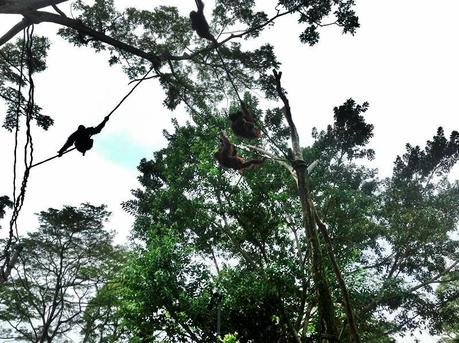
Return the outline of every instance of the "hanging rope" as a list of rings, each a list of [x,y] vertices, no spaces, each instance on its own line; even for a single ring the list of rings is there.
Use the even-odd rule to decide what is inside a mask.
[[[244,106],[244,103],[242,99],[239,94],[237,87],[236,87],[230,72],[229,71],[227,67],[226,63],[221,55],[219,50],[217,46],[216,45],[215,49],[222,63],[223,67],[232,86],[241,105],[242,106]]]
[[[147,77],[150,72],[154,69],[153,65],[142,78],[137,81],[137,82],[130,90],[118,103],[109,113],[106,117],[110,118],[110,117],[122,104],[133,92]],[[54,159],[60,156],[57,153],[56,155],[41,161],[31,166],[31,168],[38,166]],[[67,150],[61,154],[61,156],[72,151],[76,149],[75,147],[72,148],[68,150]]]
[[[1,271],[1,279],[5,282],[12,267],[11,252],[11,248],[13,244],[13,240],[17,241],[19,239],[17,225],[17,219],[23,205],[29,176],[33,160],[33,142],[31,132],[31,122],[33,114],[34,104],[34,86],[32,74],[33,74],[33,38],[34,26],[32,25],[24,29],[23,44],[21,52],[20,71],[20,78],[18,88],[18,102],[16,110],[16,121],[13,172],[13,211],[9,225],[9,235],[0,260],[4,260]],[[18,194],[16,197],[17,161],[18,135],[20,123],[20,112],[22,100],[21,86],[23,81],[24,52],[26,56],[26,63],[28,71],[28,81],[29,87],[27,104],[25,108],[26,124],[26,141],[24,145],[24,171],[21,186]]]
[[[60,156],[58,154],[51,157],[41,161],[31,166],[31,168],[35,167],[42,164],[52,160]],[[64,152],[63,152],[61,156],[70,152],[76,149],[76,147],[74,147],[70,149]]]
[[[150,72],[156,67],[154,66],[152,66],[147,72],[131,89],[121,100],[107,116],[108,117],[110,117],[121,105],[133,92],[147,77]]]
[[[20,75],[17,93],[17,102],[15,122],[16,128],[15,126],[14,148],[13,171],[13,207],[17,203],[16,190],[17,168],[17,157],[18,139],[20,120],[20,114],[22,102],[22,92],[21,94],[22,86],[22,81],[24,77],[24,60],[26,41],[26,30],[23,30],[23,40],[21,49],[20,66],[20,70],[19,68]]]

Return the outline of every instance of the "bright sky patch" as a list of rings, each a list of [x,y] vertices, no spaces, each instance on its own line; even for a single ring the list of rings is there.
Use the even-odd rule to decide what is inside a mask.
[[[95,139],[94,150],[104,158],[114,163],[123,167],[132,168],[137,166],[141,158],[150,156],[151,152],[146,146],[138,144],[129,137],[129,135],[123,132],[116,132],[111,134],[103,133],[94,137]]]

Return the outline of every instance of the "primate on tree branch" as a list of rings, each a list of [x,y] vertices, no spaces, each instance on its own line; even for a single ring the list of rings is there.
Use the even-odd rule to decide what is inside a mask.
[[[222,133],[220,139],[220,144],[219,151],[214,154],[215,159],[224,167],[231,168],[235,170],[239,170],[257,166],[263,163],[265,161],[262,159],[254,159],[246,161],[241,157],[237,155],[237,151],[235,147],[229,140],[226,135]]]
[[[253,116],[247,110],[244,105],[239,111],[235,112],[229,114],[229,118],[231,121],[231,127],[234,133],[238,136],[243,138],[252,139],[256,139],[260,137],[261,133],[260,129],[255,126],[255,120]]]
[[[215,38],[210,32],[209,25],[204,15],[203,11],[204,7],[204,3],[200,0],[195,0],[197,7],[197,11],[191,11],[190,14],[191,25],[193,30],[195,30],[199,37],[209,40],[217,44],[217,40]]]
[[[86,151],[91,149],[93,145],[93,139],[91,139],[91,136],[97,134],[102,130],[109,118],[107,115],[102,122],[98,126],[94,127],[89,127],[87,128],[83,125],[79,125],[78,129],[73,133],[69,136],[66,142],[58,152],[60,158],[68,148],[74,144],[76,149],[84,155]]]

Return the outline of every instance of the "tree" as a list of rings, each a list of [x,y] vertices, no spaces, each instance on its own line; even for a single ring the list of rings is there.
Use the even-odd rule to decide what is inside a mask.
[[[438,331],[447,334],[441,341],[443,343],[457,343],[459,340],[459,323],[457,314],[459,310],[459,282],[457,276],[453,274],[454,278],[449,279],[444,278],[439,281],[441,283],[437,290],[439,298],[443,301],[444,305],[440,307],[441,314],[442,315],[436,318],[435,326]]]
[[[113,279],[98,290],[96,295],[90,300],[82,318],[82,329],[80,333],[82,337],[82,342],[116,342],[123,341],[127,336],[125,328],[122,322],[122,318],[119,314],[120,303],[119,298],[119,292],[120,286]]]
[[[162,337],[168,341],[213,341],[216,331],[217,306],[209,307],[214,287],[223,293],[220,307],[222,335],[238,331],[240,341],[292,341],[297,333],[305,342],[320,331],[315,282],[311,270],[310,247],[298,209],[300,205],[288,170],[279,168],[275,159],[255,170],[245,172],[242,178],[233,172],[219,170],[212,160],[215,132],[192,125],[175,128],[175,134],[166,134],[169,146],[155,154],[154,160],[141,162],[139,180],[144,188],[133,191],[135,199],[126,203],[125,208],[137,216],[133,234],[146,245],[123,272],[120,313],[133,337],[155,341],[154,337]],[[374,128],[364,121],[363,114],[369,106],[349,100],[335,109],[335,122],[322,131],[313,130],[314,144],[301,150],[306,161],[318,161],[308,176],[311,198],[315,199],[317,212],[327,224],[328,235],[352,300],[357,324],[363,341],[390,342],[390,335],[424,327],[435,333],[444,332],[432,324],[444,321],[457,322],[457,312],[450,310],[457,292],[443,292],[440,297],[433,286],[439,282],[452,285],[457,280],[458,242],[449,235],[457,231],[459,184],[447,182],[447,174],[458,158],[457,131],[446,139],[441,128],[425,148],[407,146],[407,153],[396,159],[393,177],[381,180],[377,178],[377,172],[357,163],[363,158],[373,158],[374,151],[366,147]],[[344,342],[350,340],[340,286],[332,275],[333,268],[331,259],[322,258]],[[279,120],[273,131],[287,139],[288,132]],[[272,123],[274,115],[282,115],[281,109],[272,109],[266,116]],[[424,159],[423,164],[413,164],[414,156],[413,150]],[[321,245],[327,244],[325,236],[319,235]],[[387,313],[392,313],[396,319],[388,319]]]
[[[16,263],[21,247],[17,245],[13,247],[13,253],[9,256],[4,256],[0,259],[4,264],[0,274],[0,284],[6,281],[10,274],[12,269]],[[10,207],[8,208],[13,208],[13,203],[8,196],[0,196],[0,219],[3,219],[5,214],[5,208]],[[1,225],[0,228],[1,230]]]
[[[79,208],[67,206],[60,210],[51,208],[39,214],[40,227],[38,231],[30,233],[21,243],[23,247],[18,264],[14,267],[10,279],[0,288],[1,300],[0,320],[3,322],[2,339],[33,342],[49,342],[64,338],[81,323],[83,312],[87,306],[88,300],[105,284],[122,257],[122,250],[112,245],[113,234],[104,230],[103,226],[109,215],[104,206],[95,206],[83,203]]]
[[[1,54],[0,66],[5,72],[0,80],[0,96],[7,102],[8,112],[3,126],[9,130],[15,130],[17,137],[21,117],[25,116],[27,128],[33,122],[45,129],[54,123],[51,117],[41,113],[41,108],[35,104],[33,94],[33,74],[46,69],[46,53],[50,43],[46,38],[33,36],[33,25],[48,22],[60,25],[59,34],[77,46],[90,46],[96,51],[109,50],[111,64],[122,64],[131,80],[153,71],[153,77],[158,79],[166,92],[164,103],[169,109],[174,109],[182,102],[189,108],[194,120],[198,122],[211,122],[209,115],[209,105],[221,99],[227,92],[233,92],[233,96],[240,97],[236,87],[261,88],[269,99],[275,93],[275,89],[266,72],[278,66],[272,46],[267,44],[253,51],[243,51],[240,44],[232,42],[237,39],[255,37],[278,18],[285,15],[299,15],[298,21],[306,26],[299,39],[311,45],[317,43],[323,20],[332,16],[336,19],[333,24],[342,28],[344,33],[354,33],[359,24],[353,9],[354,0],[299,2],[295,0],[281,1],[276,6],[277,14],[270,18],[263,12],[254,12],[255,2],[217,1],[213,16],[213,30],[218,31],[237,24],[244,24],[244,30],[219,41],[217,46],[193,45],[191,28],[188,17],[181,16],[176,8],[161,6],[151,11],[129,8],[122,13],[117,11],[112,0],[97,0],[92,6],[80,1],[74,3],[72,18],[61,11],[57,6],[62,0],[35,0],[21,1],[15,0],[0,4],[0,14],[20,14],[24,18],[0,38]],[[32,137],[28,129],[25,150],[29,161],[23,176],[22,189],[14,203],[14,218],[9,222],[13,225],[22,206],[23,196],[30,171],[37,164],[33,164]],[[212,80],[208,76],[222,74],[231,75],[230,83]],[[4,257],[7,261],[11,252],[12,228],[10,226],[10,238],[4,249]],[[11,39],[24,29],[23,39],[10,44]],[[56,13],[42,9],[50,5]],[[146,33],[137,35],[132,33],[140,30]],[[28,88],[28,98],[22,94]],[[195,50],[189,54],[190,45]]]
[[[7,207],[11,208],[13,204],[12,203],[8,196],[1,196],[0,199],[0,219],[4,219],[3,218],[5,214],[5,208]]]
[[[436,303],[429,286],[456,269],[455,242],[447,236],[456,228],[457,212],[451,205],[457,198],[457,185],[448,183],[446,177],[457,156],[457,132],[447,141],[439,132],[424,153],[409,152],[397,161],[393,177],[382,181],[376,179],[376,172],[355,164],[358,158],[372,158],[374,152],[365,148],[374,128],[362,119],[368,104],[357,105],[352,99],[335,109],[335,122],[324,131],[314,133],[315,143],[309,147],[301,147],[285,92],[280,83],[280,73],[270,71],[279,66],[272,46],[268,44],[246,51],[235,40],[241,38],[254,38],[281,16],[296,15],[305,27],[299,40],[312,45],[317,43],[324,18],[336,17],[334,23],[352,34],[359,25],[351,1],[277,1],[277,15],[270,18],[263,12],[254,12],[255,1],[216,1],[211,31],[219,32],[242,25],[242,32],[218,39],[217,43],[193,44],[189,21],[173,7],[159,7],[149,12],[131,8],[119,13],[111,0],[98,0],[92,6],[78,0],[74,7],[75,18],[66,15],[50,0],[30,0],[23,3],[12,1],[0,6],[0,13],[21,13],[25,18],[0,39],[0,44],[5,43],[24,28],[43,22],[52,22],[63,26],[60,35],[77,46],[91,46],[95,51],[108,50],[111,64],[122,64],[130,78],[156,78],[166,91],[165,106],[174,110],[181,102],[188,108],[195,125],[176,126],[176,132],[166,135],[171,144],[151,161],[141,162],[143,190],[135,192],[136,200],[125,205],[137,217],[136,235],[145,243],[119,278],[121,303],[118,312],[131,336],[139,340],[211,341],[215,335],[206,305],[212,298],[212,288],[223,289],[223,299],[213,311],[223,311],[222,325],[228,333],[239,332],[241,341],[256,340],[301,341],[315,336],[330,341],[340,335],[343,340],[359,341],[357,326],[365,339],[388,339],[390,333],[410,328],[418,320],[431,320]],[[220,130],[228,128],[223,112],[246,106],[264,129],[264,140],[256,145],[238,145],[276,160],[237,182],[233,174],[220,174],[211,161],[214,139]],[[266,99],[283,101],[283,108],[258,109],[257,100],[242,94],[244,89],[262,91]],[[22,101],[19,85],[12,93],[12,127],[18,127]],[[26,83],[16,72],[23,64],[15,62],[16,70],[7,81],[13,84],[32,83],[31,72]],[[27,32],[28,71],[33,70],[31,46],[35,39]],[[380,310],[399,311],[396,322],[392,323],[379,314]],[[217,108],[226,93],[236,100],[229,109]],[[17,57],[25,44],[20,41],[7,46]],[[32,106],[26,106],[27,124],[38,115]],[[38,9],[51,3],[58,14]],[[227,258],[235,261],[235,266],[221,264]],[[46,45],[42,40],[41,57],[45,57]],[[292,144],[291,152],[287,149],[289,137]],[[422,161],[423,167],[409,161]]]
[[[60,31],[61,35],[77,45],[90,45],[98,51],[105,48],[104,44],[108,44],[111,55],[110,63],[120,63],[120,57],[126,59],[126,53],[131,55],[133,61],[127,61],[127,71],[132,76],[136,76],[148,70],[154,72],[167,92],[166,106],[173,109],[182,101],[191,109],[195,120],[209,120],[208,116],[201,114],[208,112],[208,104],[219,99],[226,90],[218,84],[211,85],[206,82],[202,85],[195,82],[188,72],[187,61],[196,69],[202,80],[208,80],[209,73],[225,72],[237,98],[242,102],[237,87],[241,85],[248,87],[256,86],[264,90],[268,98],[281,93],[278,88],[266,74],[267,70],[278,65],[274,55],[272,46],[268,44],[252,52],[243,52],[240,45],[234,44],[229,48],[223,44],[242,37],[255,37],[267,26],[280,16],[291,14],[299,14],[301,23],[307,23],[305,31],[299,36],[301,40],[312,45],[316,43],[319,36],[317,30],[323,19],[332,13],[336,18],[335,24],[343,27],[343,32],[353,33],[358,26],[358,21],[352,9],[354,1],[320,1],[308,3],[298,3],[294,1],[283,1],[278,4],[277,14],[269,19],[264,12],[253,12],[254,3],[218,3],[214,12],[215,23],[223,28],[239,21],[247,26],[242,33],[231,36],[213,45],[197,51],[191,56],[185,51],[190,42],[191,35],[182,33],[189,31],[190,26],[188,18],[181,18],[174,8],[161,7],[155,12],[138,11],[132,8],[126,10],[124,14],[117,13],[112,2],[100,0],[90,7],[81,1],[76,2],[74,8],[82,14],[76,19],[71,19],[58,9],[54,1],[32,1],[20,4],[15,2],[6,4],[0,8],[0,13],[16,13],[24,15],[24,19],[0,38],[0,45],[5,43],[21,30],[42,22],[52,22],[68,27]],[[302,197],[304,215],[309,217],[306,227],[310,232],[310,239],[314,252],[314,274],[319,293],[320,313],[324,320],[324,332],[330,332],[333,336],[337,335],[333,306],[320,257],[320,247],[315,234],[313,214],[308,197]],[[26,41],[29,76],[28,82],[29,90],[33,88],[32,72],[33,68],[32,35],[28,28]],[[139,26],[147,27],[153,24],[148,44],[144,46],[145,41],[129,33]],[[13,126],[18,127],[21,100],[10,105],[15,108]],[[34,114],[32,106],[26,106],[27,127],[29,126]],[[52,5],[57,14],[37,10],[47,5]],[[229,65],[237,61],[242,62],[242,68],[237,72]],[[27,183],[28,173],[33,166],[30,161],[23,178],[23,184]],[[19,76],[17,98],[21,99],[20,91],[22,75]],[[298,181],[303,182],[304,167],[299,173]],[[167,63],[170,72],[161,71],[161,67]],[[227,9],[235,9],[232,18],[228,16]],[[305,192],[304,184],[299,186],[301,195]],[[6,244],[5,255],[9,254],[10,244]],[[33,94],[29,93],[29,103],[33,103]],[[211,58],[202,63],[201,56]],[[351,332],[356,330],[350,321]],[[292,136],[295,130],[291,124]],[[299,151],[295,149],[294,153],[298,155]],[[286,9],[282,13],[280,7]],[[352,312],[348,306],[348,314]]]

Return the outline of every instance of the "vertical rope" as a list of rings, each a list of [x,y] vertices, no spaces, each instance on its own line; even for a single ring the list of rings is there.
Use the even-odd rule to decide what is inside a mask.
[[[34,107],[34,84],[32,75],[33,73],[33,53],[32,49],[33,45],[33,38],[34,26],[32,25],[27,28],[26,53],[27,58],[26,62],[28,71],[28,78],[29,84],[28,99],[25,110],[26,120],[26,142],[24,146],[24,168],[25,168],[19,196],[17,200],[17,206],[15,220],[16,234],[18,237],[17,226],[17,218],[24,202],[25,194],[28,180],[33,160],[33,141],[31,131],[31,123]]]
[[[17,93],[17,101],[16,116],[15,125],[16,123],[14,142],[15,140],[14,148],[13,171],[13,208],[17,202],[16,191],[17,169],[17,156],[18,142],[18,138],[20,123],[20,115],[22,100],[22,94],[21,92],[24,73],[23,71],[24,67],[24,57],[26,46],[26,30],[23,30],[23,39],[21,51],[20,63],[19,72],[20,72],[18,88]],[[11,223],[10,226],[10,237],[13,233],[11,230]]]
[[[239,94],[237,87],[236,87],[231,75],[231,74],[228,69],[226,63],[221,55],[219,50],[217,46],[216,45],[215,49],[222,63],[223,67],[232,86],[241,105],[242,106],[244,106],[244,103],[242,99]]]
[[[31,131],[31,121],[33,116],[34,104],[34,86],[32,74],[33,74],[33,38],[34,26],[32,25],[24,29],[23,44],[21,54],[20,79],[18,89],[18,102],[16,114],[16,124],[15,137],[13,183],[13,211],[10,222],[9,229],[9,236],[3,251],[2,259],[4,259],[1,272],[3,281],[9,276],[4,274],[7,270],[11,270],[10,251],[14,238],[16,242],[19,238],[17,226],[17,219],[20,211],[23,205],[28,180],[33,160],[33,143]],[[26,141],[24,145],[24,172],[19,193],[20,194],[16,195],[17,167],[17,153],[20,111],[22,100],[21,88],[24,60],[24,51],[26,56],[26,63],[28,71],[28,79],[29,87],[27,104],[25,109],[26,121]]]
[[[34,29],[33,25],[28,27],[26,33],[27,37],[26,42],[26,54],[27,58],[26,62],[28,71],[28,75],[29,87],[27,104],[25,109],[26,121],[26,142],[24,145],[24,168],[25,168],[21,185],[20,192],[16,200],[13,220],[16,227],[17,218],[24,202],[27,184],[33,160],[33,141],[31,133],[31,123],[34,106],[34,84],[32,75],[33,73],[33,54],[32,50],[33,40],[33,33]]]
[[[35,90],[33,78],[32,76],[33,72],[33,39],[34,25],[32,25],[27,28],[27,65],[28,71],[29,87],[28,100],[26,110],[26,126],[27,128],[26,133],[27,139],[25,147],[25,157],[24,161],[26,169],[30,169],[33,161],[33,141],[31,133],[31,122],[33,114],[34,108],[34,90]],[[29,160],[27,160],[27,150],[29,150]]]

